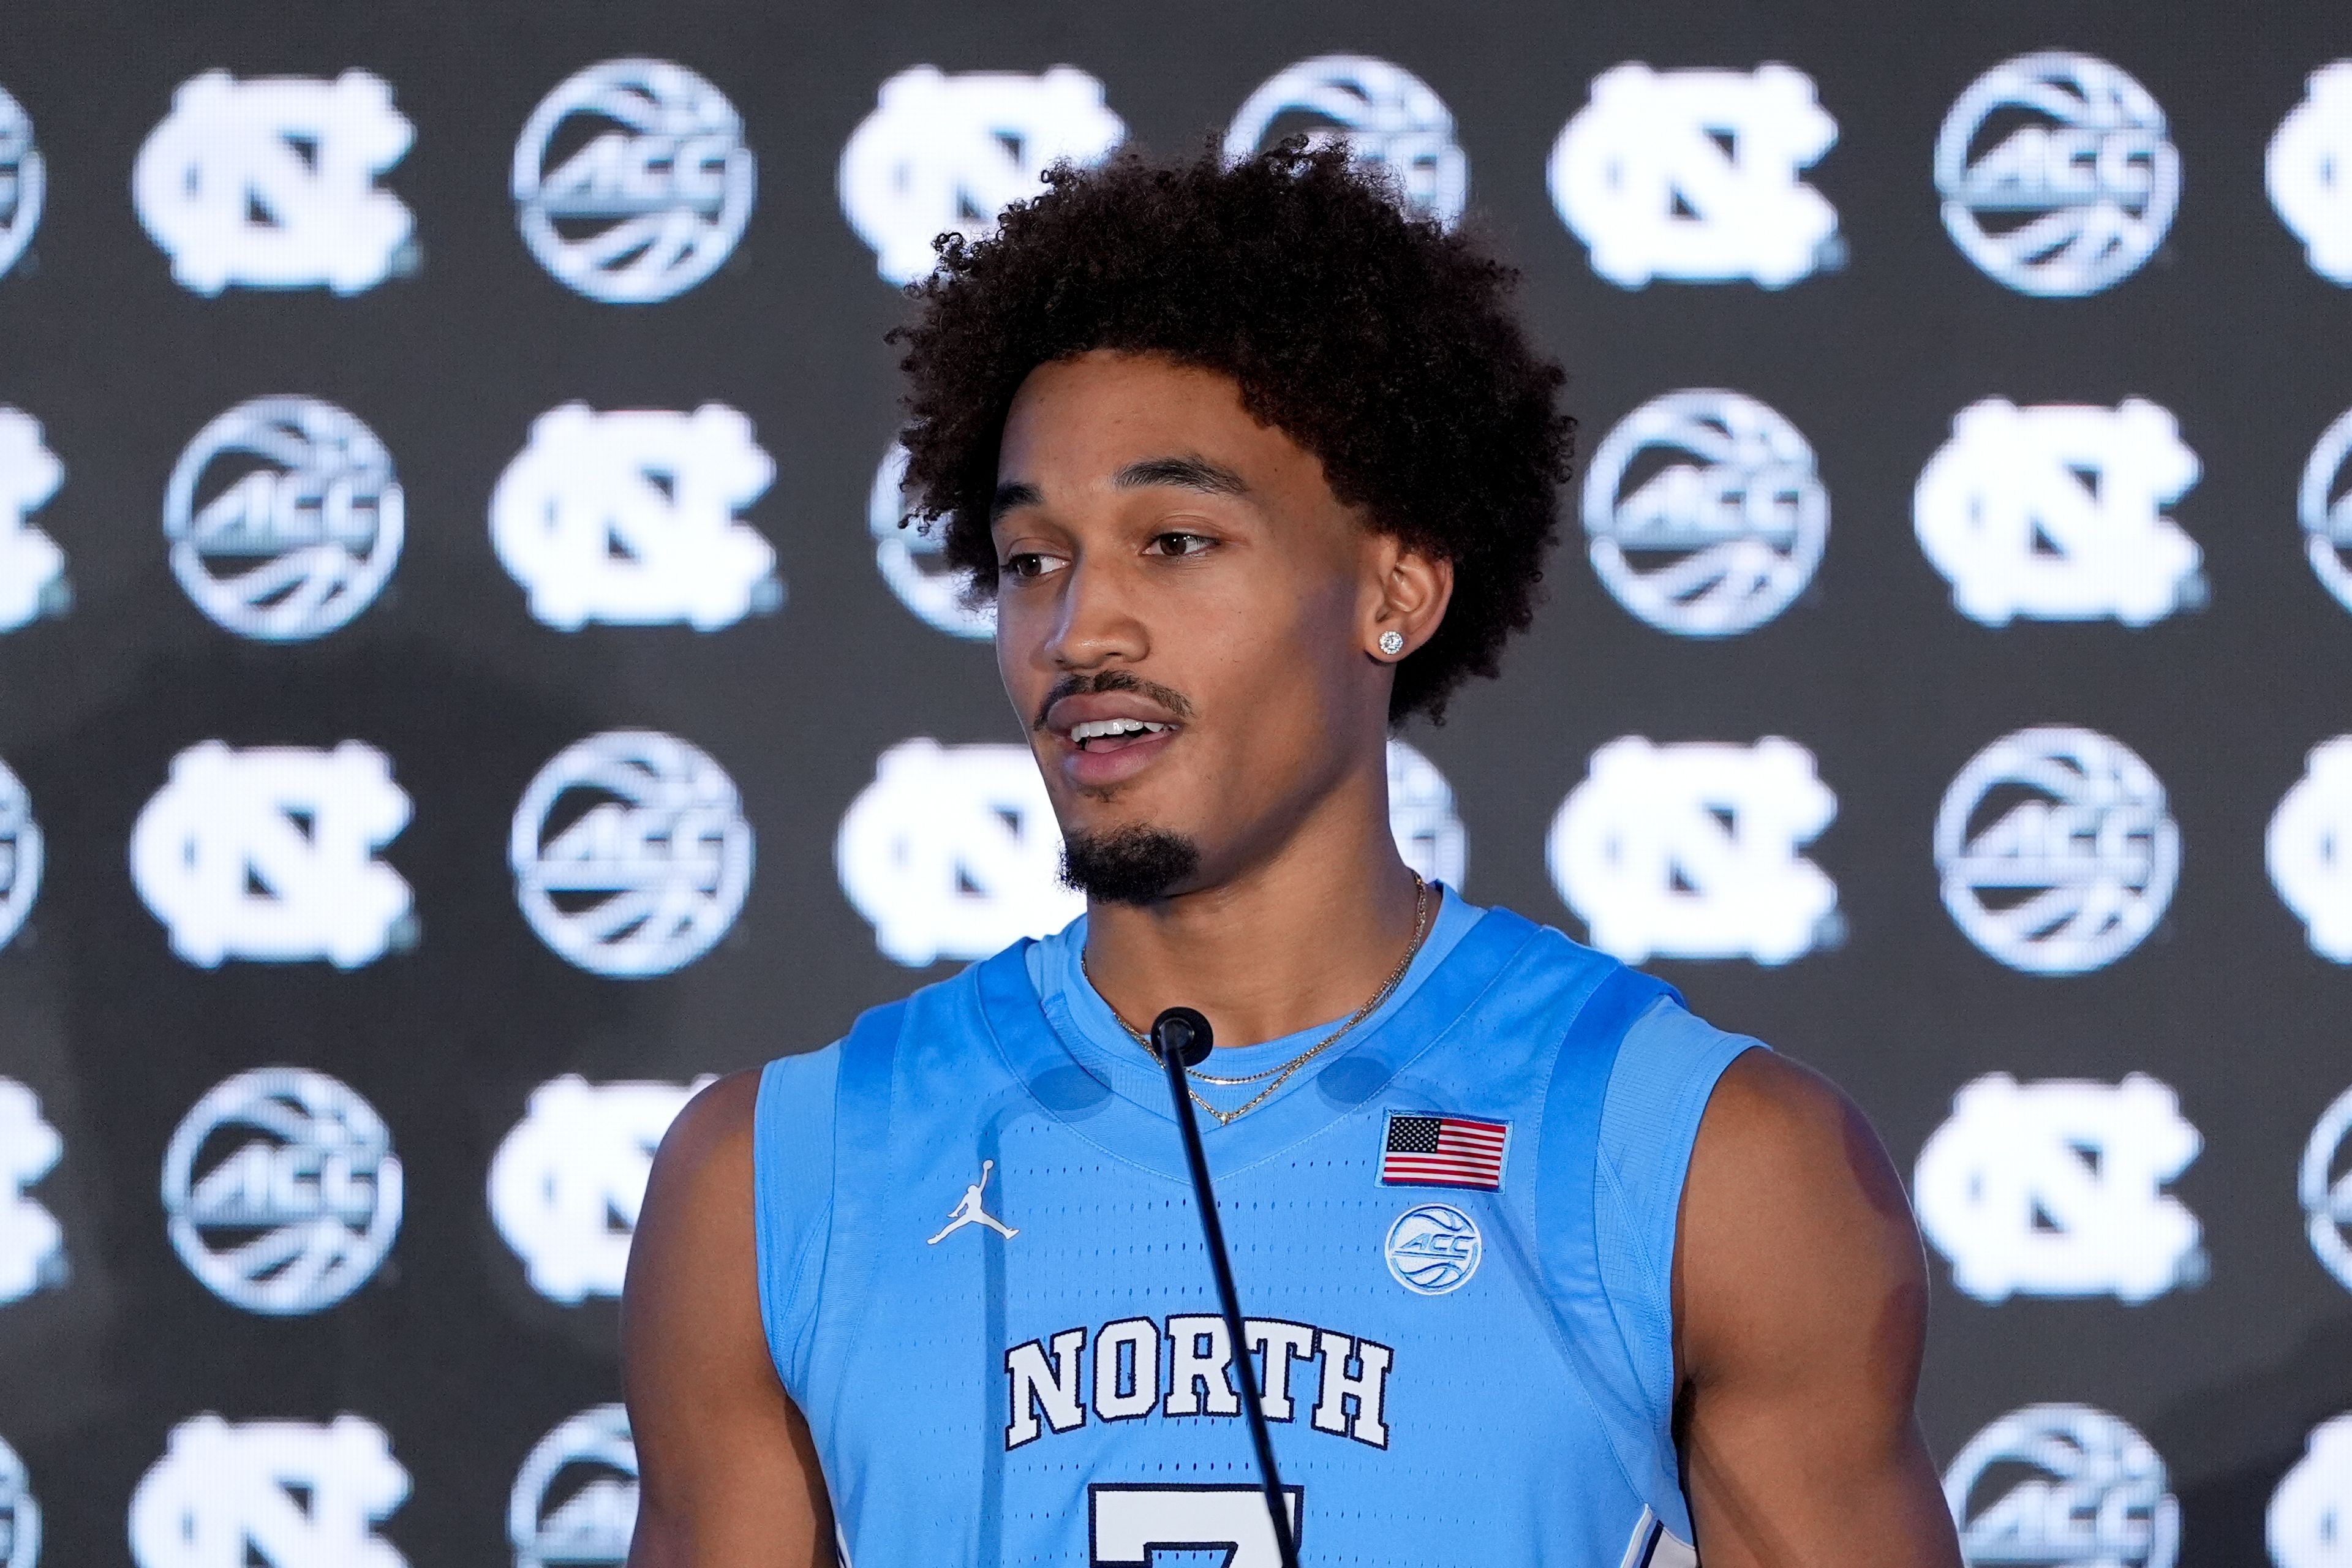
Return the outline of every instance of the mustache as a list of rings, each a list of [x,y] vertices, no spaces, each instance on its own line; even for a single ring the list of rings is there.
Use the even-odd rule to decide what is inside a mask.
[[[1057,679],[1042,701],[1033,721],[1033,731],[1043,732],[1047,729],[1047,714],[1056,702],[1072,696],[1114,692],[1134,692],[1157,703],[1180,719],[1190,719],[1193,710],[1191,702],[1175,689],[1139,677],[1128,670],[1113,668],[1089,676],[1068,672]]]

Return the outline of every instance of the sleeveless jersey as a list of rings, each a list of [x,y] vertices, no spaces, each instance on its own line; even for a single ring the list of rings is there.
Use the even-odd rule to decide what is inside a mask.
[[[1199,1118],[1228,1247],[1303,1565],[1660,1568],[1696,1561],[1670,1428],[1674,1387],[1669,1278],[1681,1184],[1700,1116],[1720,1071],[1754,1041],[1705,1026],[1667,985],[1504,910],[1467,907],[1445,891],[1446,948],[1433,939],[1387,1004],[1257,1108],[1227,1125]],[[1275,1548],[1181,1149],[1158,1068],[1139,1047],[1111,1070],[1026,940],[904,1001],[868,1012],[834,1046],[767,1065],[755,1119],[756,1228],[761,1315],[777,1373],[813,1431],[845,1561],[859,1568],[948,1568],[948,1564],[1275,1568]],[[1231,1076],[1261,1047],[1205,1064]]]

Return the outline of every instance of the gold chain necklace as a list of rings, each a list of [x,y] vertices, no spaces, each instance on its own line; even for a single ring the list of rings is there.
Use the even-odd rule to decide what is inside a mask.
[[[1423,943],[1428,930],[1426,881],[1416,872],[1414,932],[1405,953],[1370,999],[1335,1031],[1281,1066],[1241,1077],[1221,1077],[1189,1071],[1187,1089],[1192,1102],[1225,1126],[1265,1100],[1301,1067],[1341,1038],[1382,1005],[1399,984]],[[1242,1085],[1272,1079],[1254,1098],[1229,1112],[1214,1106],[1190,1087],[1192,1079],[1224,1087]],[[1105,997],[1105,1004],[1124,1030],[1158,1063],[1161,1054],[1144,1032],[1137,1029]],[[1080,953],[1081,969],[1089,984],[1093,984],[1083,947]]]

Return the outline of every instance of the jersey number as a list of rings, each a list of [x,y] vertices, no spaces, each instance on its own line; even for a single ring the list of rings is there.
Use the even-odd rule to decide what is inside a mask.
[[[1280,1558],[1263,1489],[1256,1485],[1156,1485],[1095,1483],[1088,1487],[1092,1568],[1150,1568],[1154,1551],[1224,1552],[1223,1568],[1280,1568]],[[1286,1486],[1284,1489],[1294,1542],[1297,1542],[1303,1509],[1303,1487]]]

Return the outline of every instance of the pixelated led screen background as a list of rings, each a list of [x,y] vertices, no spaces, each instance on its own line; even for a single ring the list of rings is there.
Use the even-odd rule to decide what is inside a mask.
[[[2352,30],[2332,8],[2193,6],[1309,4],[410,5],[88,5],[13,10],[0,27],[0,1566],[617,1563],[635,1502],[614,1354],[615,1298],[651,1147],[698,1079],[835,1038],[860,1010],[1068,915],[1054,829],[975,617],[897,515],[893,325],[940,230],[978,232],[1052,160],[1348,131],[1425,212],[1473,226],[1520,268],[1532,330],[1567,365],[1583,446],[1537,626],[1442,728],[1408,727],[1391,760],[1397,831],[1414,864],[1664,974],[1707,1016],[1824,1069],[1867,1109],[1914,1192],[1936,1286],[1921,1415],[1976,1563],[2343,1564],[2352,1548]]]

